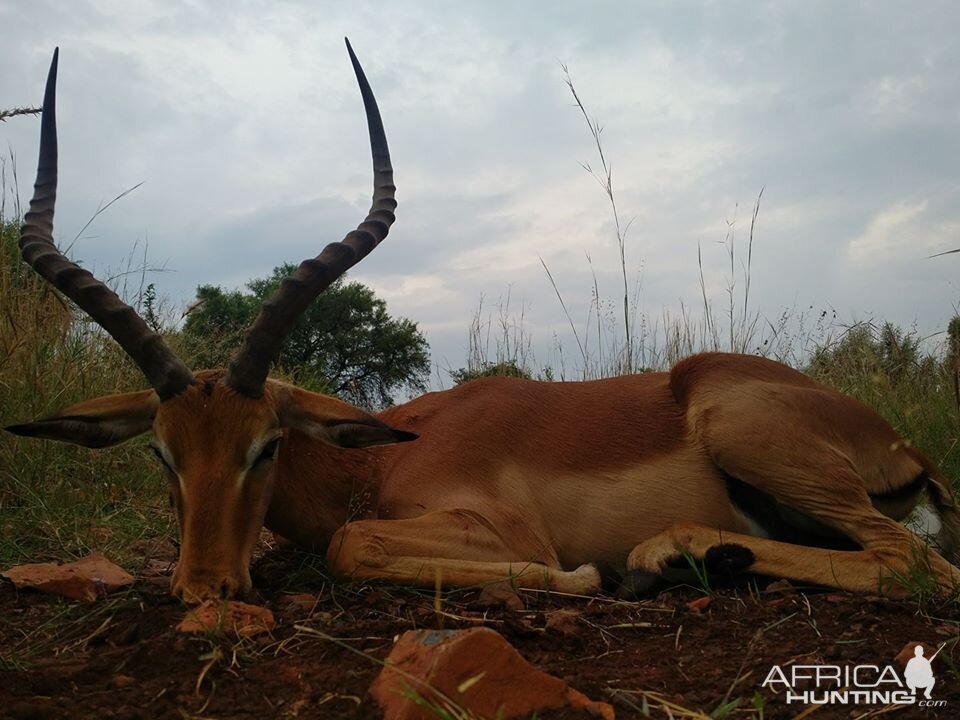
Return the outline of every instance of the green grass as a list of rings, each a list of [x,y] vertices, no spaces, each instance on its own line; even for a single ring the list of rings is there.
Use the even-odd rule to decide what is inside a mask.
[[[37,441],[2,433],[0,437],[0,568],[28,560],[78,557],[96,548],[122,560],[129,557],[138,539],[172,535],[173,529],[164,482],[140,441],[108,450],[96,451],[57,443]],[[20,260],[17,246],[18,228],[13,222],[0,220],[0,426],[21,423],[59,411],[73,403],[99,395],[143,388],[146,381],[128,358]]]

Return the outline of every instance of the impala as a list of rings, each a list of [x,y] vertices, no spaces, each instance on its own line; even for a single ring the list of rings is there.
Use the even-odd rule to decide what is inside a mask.
[[[345,578],[376,578],[412,584],[462,586],[508,580],[522,587],[590,594],[599,588],[598,564],[621,564],[648,580],[687,558],[749,567],[752,572],[856,591],[904,594],[901,582],[919,560],[941,591],[957,587],[960,571],[900,523],[924,496],[941,518],[937,545],[949,558],[958,545],[960,522],[951,487],[935,467],[869,408],[783,365],[760,357],[714,353],[692,356],[667,371],[585,382],[550,383],[508,378],[488,378],[430,394],[373,415],[338,400],[268,378],[270,365],[299,314],[333,281],[374,249],[388,235],[396,206],[391,164],[378,107],[360,65],[347,43],[368,119],[375,179],[372,208],[358,228],[301,265],[264,304],[227,369],[191,371],[117,294],[59,253],[52,236],[57,177],[55,109],[56,51],[45,88],[36,188],[19,243],[25,261],[93,318],[138,363],[151,389],[88,400],[51,417],[6,428],[16,434],[106,448],[145,433],[165,472],[179,524],[181,551],[171,590],[188,601],[243,593],[251,587],[248,565],[262,525],[303,546],[324,550],[332,572]]]

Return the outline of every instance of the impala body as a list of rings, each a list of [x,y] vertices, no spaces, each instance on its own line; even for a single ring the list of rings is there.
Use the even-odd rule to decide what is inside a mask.
[[[262,525],[301,545],[326,550],[329,566],[340,576],[462,586],[509,580],[519,586],[589,594],[601,585],[596,565],[625,563],[633,573],[654,577],[688,554],[709,563],[732,557],[755,572],[858,591],[901,594],[903,578],[920,562],[942,591],[957,586],[960,572],[900,523],[924,496],[941,518],[937,546],[951,556],[960,539],[960,522],[950,484],[871,409],[781,364],[757,357],[714,353],[692,356],[669,371],[576,383],[548,383],[508,378],[479,380],[372,415],[333,398],[268,379],[269,364],[298,315],[319,293],[384,239],[393,221],[394,191],[389,154],[374,97],[351,50],[368,117],[375,172],[373,207],[359,228],[302,265],[265,304],[228,369],[191,372],[116,294],[60,254],[51,240],[56,181],[55,87],[57,55],[47,81],[36,192],[20,238],[24,258],[104,327],[140,365],[152,389],[81,402],[56,416],[7,428],[14,433],[104,448],[147,432],[169,482],[181,534],[181,555],[172,590],[190,601],[248,591],[248,564]]]

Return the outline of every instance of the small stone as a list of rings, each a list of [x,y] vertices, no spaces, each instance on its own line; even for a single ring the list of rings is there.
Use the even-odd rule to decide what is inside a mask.
[[[444,631],[407,631],[399,639],[387,659],[387,664],[369,689],[386,717],[392,720],[435,720],[435,716],[409,696],[411,689],[421,698],[441,706],[450,702],[479,717],[526,718],[552,710],[579,709],[606,720],[614,720],[614,708],[606,703],[592,701],[560,679],[547,674],[530,665],[502,636],[487,627],[466,630]]]
[[[476,603],[482,607],[504,607],[511,610],[518,611],[523,611],[525,606],[521,598],[519,597],[511,584],[507,582],[496,582],[484,586],[477,598]]]
[[[709,607],[712,602],[712,597],[708,596],[703,596],[687,603],[686,606],[690,612],[697,615],[701,614]]]
[[[290,608],[295,608],[309,612],[318,604],[318,597],[308,593],[297,593],[295,594],[288,594],[282,595],[279,601],[282,606]]]
[[[779,579],[768,584],[764,590],[767,593],[787,593],[794,592],[796,589],[790,581],[785,579]]]
[[[273,614],[269,609],[236,601],[217,601],[209,600],[188,611],[183,621],[177,626],[177,630],[183,633],[192,634],[212,633],[217,634],[232,634],[242,637],[250,637],[272,631],[276,625]]]
[[[121,674],[116,674],[111,679],[111,685],[117,689],[128,687],[135,683],[135,679],[129,676]]]

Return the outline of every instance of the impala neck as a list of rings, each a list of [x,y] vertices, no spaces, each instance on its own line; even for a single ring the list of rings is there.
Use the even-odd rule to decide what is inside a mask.
[[[371,517],[375,512],[389,447],[345,450],[335,448],[296,431],[288,431],[280,448],[275,475],[273,495],[264,524],[268,529],[301,546],[321,552],[325,550],[334,532],[347,522]]]

